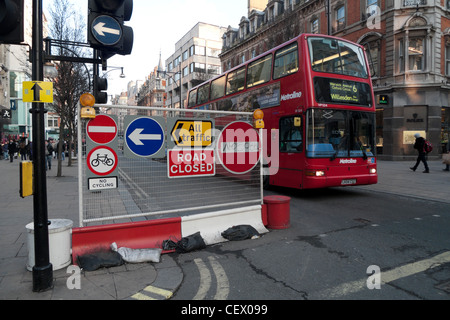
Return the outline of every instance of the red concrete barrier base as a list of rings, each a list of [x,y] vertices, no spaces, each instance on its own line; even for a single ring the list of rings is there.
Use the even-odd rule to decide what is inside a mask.
[[[77,257],[96,252],[110,250],[110,245],[114,242],[120,247],[126,247],[135,249],[154,248],[162,248],[162,242],[169,239],[176,242],[182,239],[181,230],[181,218],[172,218],[168,219],[164,219],[109,225],[75,228],[72,231],[72,260],[73,264],[77,264]]]

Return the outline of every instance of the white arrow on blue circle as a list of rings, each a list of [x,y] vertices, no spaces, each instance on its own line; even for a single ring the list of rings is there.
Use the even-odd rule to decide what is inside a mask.
[[[105,36],[105,33],[107,33],[115,35],[120,35],[120,30],[116,29],[108,28],[109,27],[104,27],[106,24],[102,22],[99,22],[93,27],[96,32],[101,36]]]
[[[145,144],[141,141],[144,140],[150,140],[161,141],[162,139],[162,135],[158,134],[141,134],[141,132],[145,129],[136,128],[128,137],[135,145],[140,146]]]

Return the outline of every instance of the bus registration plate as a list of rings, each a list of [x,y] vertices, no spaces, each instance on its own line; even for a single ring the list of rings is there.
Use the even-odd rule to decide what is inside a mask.
[[[341,185],[351,185],[356,184],[356,179],[344,179],[346,180],[342,180]]]

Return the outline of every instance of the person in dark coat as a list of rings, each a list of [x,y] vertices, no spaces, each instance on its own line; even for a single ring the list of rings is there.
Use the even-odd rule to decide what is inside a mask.
[[[10,162],[13,162],[14,155],[17,151],[17,149],[16,142],[11,139],[8,145],[8,151],[10,159]]]
[[[421,137],[419,133],[417,133],[414,135],[416,139],[414,146],[414,149],[418,150],[418,157],[415,166],[411,167],[410,169],[414,171],[416,171],[416,170],[419,165],[422,161],[425,167],[425,171],[422,172],[425,173],[429,173],[429,169],[426,158],[427,154],[424,150],[425,138]]]

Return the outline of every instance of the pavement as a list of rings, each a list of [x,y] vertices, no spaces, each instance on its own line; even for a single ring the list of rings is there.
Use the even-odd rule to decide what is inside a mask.
[[[33,197],[22,199],[19,195],[19,162],[16,158],[13,163],[0,159],[0,246],[0,300],[167,300],[174,294],[183,281],[183,273],[181,268],[176,262],[172,254],[162,254],[160,263],[125,264],[117,267],[105,268],[90,272],[84,271],[80,273],[74,272],[66,267],[53,272],[53,287],[43,292],[33,292],[32,272],[28,271],[26,267],[29,255],[27,240],[29,236],[25,226],[33,221]],[[352,187],[371,191],[388,193],[402,196],[434,200],[450,204],[450,173],[442,170],[445,166],[439,161],[429,161],[430,173],[423,173],[423,164],[414,172],[409,169],[414,163],[408,162],[378,161],[379,182],[377,185]],[[61,177],[56,177],[57,164],[54,159],[52,169],[47,174],[48,219],[68,219],[73,221],[75,227],[79,227],[78,208],[78,172],[76,161],[72,167],[67,167],[67,159],[63,164]]]

